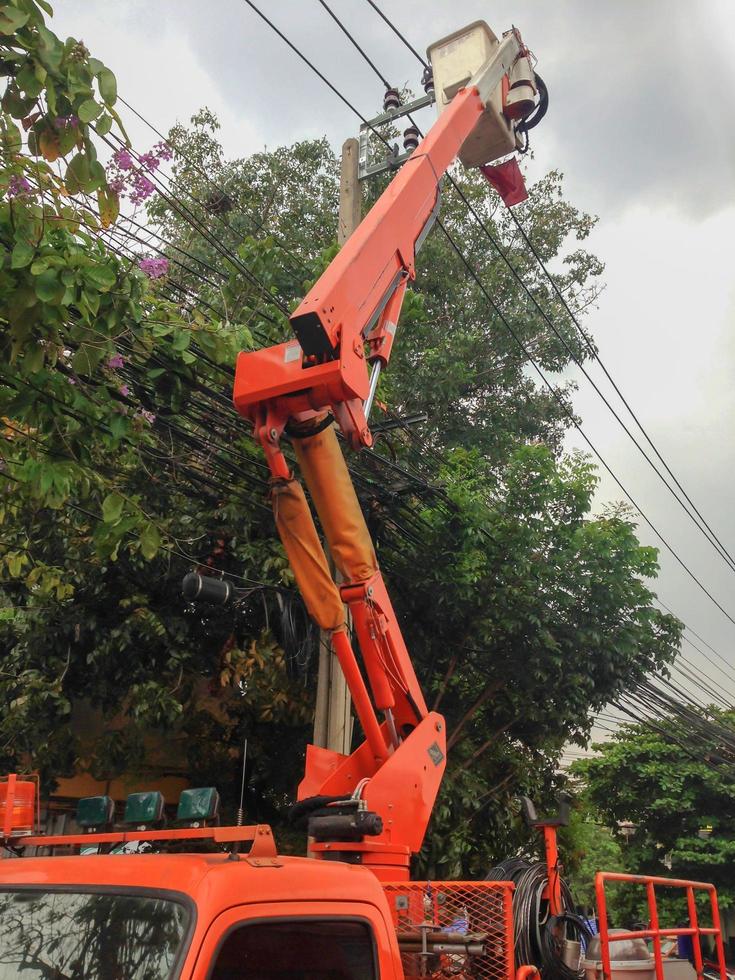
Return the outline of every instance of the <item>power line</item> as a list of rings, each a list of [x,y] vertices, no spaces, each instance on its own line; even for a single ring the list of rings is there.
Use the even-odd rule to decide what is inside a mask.
[[[222,193],[222,187],[194,160],[183,152],[180,146],[174,143],[127,101],[119,95],[118,100],[123,104],[145,125],[173,150],[177,156],[186,162],[217,193]],[[273,239],[285,253],[299,265],[303,271],[310,271],[301,257],[291,249],[283,239],[250,214],[246,214],[241,201],[234,199],[241,209],[237,212],[244,217],[259,231],[263,231]],[[237,232],[222,215],[215,212],[213,215],[216,220],[234,233]],[[203,203],[194,198],[201,205]]]
[[[484,296],[525,356],[559,405],[611,477],[657,537],[687,574],[731,623],[735,626],[735,619],[715,597],[688,566],[639,506],[585,433],[569,407],[554,386],[548,380],[524,343],[513,329],[497,304],[492,298],[457,244],[439,218],[437,223]],[[368,123],[366,119],[323,74],[286,36],[251,0],[243,0],[247,5],[264,20],[294,53],[312,69],[318,76],[363,122]]]
[[[340,19],[334,13],[325,0],[317,0],[342,31],[377,75],[387,89],[391,89],[391,84],[378,68],[365,51],[359,44],[354,37],[346,28]]]
[[[425,68],[429,67],[428,63],[408,41],[378,6],[373,0],[366,0],[369,4],[387,25],[390,29],[413,54],[422,64]]]
[[[717,536],[695,505],[658,450],[610,374],[577,319],[511,207],[507,209],[520,232],[563,305],[584,342],[591,356],[598,361],[604,373],[645,438],[692,509],[692,513],[667,480],[606,397],[556,326],[547,311],[543,309],[481,217],[452,176],[447,174],[448,180],[521,287],[613,416],[670,493],[731,570],[735,571],[735,560]],[[379,77],[383,80],[383,76],[347,29],[331,11],[324,0],[319,0]],[[390,25],[396,34],[421,62],[425,63],[400,32],[394,26]],[[390,23],[375,4],[367,0],[385,21]]]
[[[704,517],[671,469],[644,427],[635,412],[611,375],[595,347],[591,343],[554,279],[551,275],[533,243],[521,225],[517,216],[511,208],[507,208],[518,229],[537,260],[545,275],[594,358],[600,366],[603,372],[644,437],[674,482],[714,540],[728,557],[733,565],[733,559],[729,552]]]
[[[690,626],[686,624],[686,629],[694,636],[724,664],[730,670],[733,665],[720,653],[713,647],[698,633]],[[677,615],[658,596],[657,598],[658,603],[668,612],[672,615]],[[694,646],[691,640],[687,640],[691,645]],[[705,658],[709,660],[703,652],[702,654]],[[695,649],[700,650],[696,646]]]

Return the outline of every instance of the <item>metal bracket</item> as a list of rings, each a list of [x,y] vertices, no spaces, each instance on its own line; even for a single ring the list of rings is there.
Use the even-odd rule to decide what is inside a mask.
[[[388,170],[396,170],[410,156],[410,152],[398,153],[397,146],[381,160],[371,160],[369,141],[370,134],[379,126],[405,116],[413,112],[431,105],[435,100],[434,93],[429,93],[406,104],[385,112],[362,124],[360,128],[359,140],[358,179],[362,180]]]

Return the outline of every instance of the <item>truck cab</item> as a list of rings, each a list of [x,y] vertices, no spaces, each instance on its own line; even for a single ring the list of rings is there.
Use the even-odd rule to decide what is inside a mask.
[[[263,858],[224,852],[196,854],[100,854],[27,858],[1,861],[0,877],[0,977],[33,980],[44,978],[99,980],[229,980],[249,978],[284,980],[298,976],[308,980],[370,980],[403,976],[396,934],[384,888],[368,869],[346,864],[286,856]]]

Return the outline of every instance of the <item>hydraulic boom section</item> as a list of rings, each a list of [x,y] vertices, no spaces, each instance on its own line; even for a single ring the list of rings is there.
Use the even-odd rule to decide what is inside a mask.
[[[381,876],[393,879],[407,875],[410,856],[420,848],[445,766],[444,719],[428,710],[379,569],[365,522],[333,426],[334,419],[353,450],[372,445],[368,416],[380,371],[387,366],[408,281],[415,277],[416,255],[438,212],[441,178],[458,155],[483,164],[515,148],[515,128],[533,108],[534,76],[528,53],[515,29],[499,41],[484,23],[476,23],[432,46],[429,52],[438,82],[439,119],[290,318],[296,339],[238,357],[234,393],[235,408],[252,422],[272,473],[272,500],[277,527],[308,610],[320,627],[330,632],[334,651],[346,678],[365,740],[349,757],[309,745],[298,807],[318,813],[309,824],[315,854],[368,864]],[[342,583],[335,585],[300,482],[295,479],[279,445],[286,427]],[[359,665],[346,628],[345,604],[350,611],[362,661]]]

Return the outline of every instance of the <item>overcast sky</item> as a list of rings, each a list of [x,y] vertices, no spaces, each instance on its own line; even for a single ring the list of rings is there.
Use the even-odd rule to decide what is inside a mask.
[[[735,456],[735,313],[732,267],[735,218],[735,5],[731,0],[457,0],[380,0],[383,10],[422,52],[432,40],[480,17],[499,33],[515,23],[538,58],[538,69],[550,89],[550,113],[534,134],[533,177],[554,166],[564,172],[567,198],[600,218],[588,246],[605,262],[605,290],[586,323],[599,345],[602,358],[676,475],[726,546],[735,553],[735,505],[732,489]],[[360,123],[241,0],[56,0],[55,32],[79,37],[116,72],[123,97],[164,131],[206,104],[219,115],[225,150],[230,157],[326,133],[336,149]],[[691,525],[583,378],[574,402],[585,430],[647,514],[724,607],[735,617],[735,576]],[[257,0],[270,17],[366,115],[381,101],[381,85],[315,0]],[[685,645],[684,652],[735,699],[735,626],[704,596],[669,554],[661,552],[660,598],[729,661],[730,678]],[[332,0],[332,4],[390,80],[419,89],[419,65],[364,0]],[[598,502],[621,499],[619,488],[603,473]],[[156,138],[132,120],[130,130],[137,148],[144,149]],[[659,545],[651,530],[641,525],[641,540]],[[575,432],[568,446],[586,448]]]

